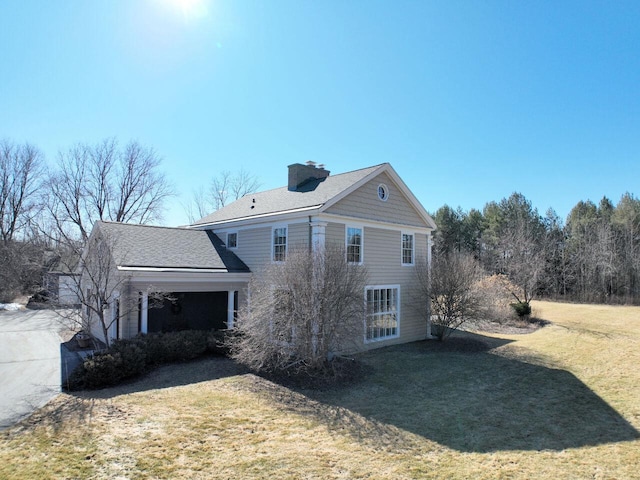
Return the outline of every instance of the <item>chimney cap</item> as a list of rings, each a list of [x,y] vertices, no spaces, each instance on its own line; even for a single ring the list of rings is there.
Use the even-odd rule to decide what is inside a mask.
[[[316,162],[312,161],[313,160],[309,160],[305,162],[307,166],[316,167]]]

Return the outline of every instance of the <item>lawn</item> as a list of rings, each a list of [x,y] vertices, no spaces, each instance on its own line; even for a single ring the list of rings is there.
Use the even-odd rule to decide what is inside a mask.
[[[564,478],[640,479],[640,307],[608,307],[537,302],[534,313],[552,324],[526,335],[465,333],[449,346],[430,341],[391,347],[361,355],[371,372],[357,384],[324,391],[294,390],[246,373],[226,359],[215,358],[161,368],[137,382],[115,388],[73,395],[63,394],[31,418],[0,435],[0,478],[178,478],[510,478]]]

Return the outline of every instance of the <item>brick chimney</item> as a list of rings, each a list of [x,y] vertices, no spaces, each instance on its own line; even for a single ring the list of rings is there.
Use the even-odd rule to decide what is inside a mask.
[[[298,188],[312,180],[323,180],[329,176],[330,171],[326,170],[323,165],[316,167],[315,162],[308,161],[306,166],[299,163],[293,164],[288,166],[288,191],[296,191]]]

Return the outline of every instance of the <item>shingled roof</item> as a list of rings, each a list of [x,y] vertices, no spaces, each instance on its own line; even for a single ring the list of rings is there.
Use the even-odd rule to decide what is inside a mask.
[[[341,174],[333,175],[323,179],[310,181],[302,187],[291,191],[287,186],[262,192],[249,194],[195,222],[192,226],[201,226],[229,221],[306,209],[312,210],[321,208],[328,202],[382,168],[387,164],[382,164]]]
[[[224,272],[250,272],[249,268],[232,252],[227,249],[222,241],[211,231],[129,224],[110,222],[97,222],[100,232],[112,240],[112,255],[118,267],[143,267],[174,269],[217,270]]]

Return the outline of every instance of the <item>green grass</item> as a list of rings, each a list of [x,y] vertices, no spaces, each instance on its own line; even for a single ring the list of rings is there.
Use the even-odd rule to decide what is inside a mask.
[[[364,353],[360,359],[373,367],[371,375],[349,387],[324,391],[292,390],[241,371],[228,361],[213,359],[162,368],[137,382],[112,389],[62,396],[21,424],[0,436],[0,478],[519,478],[640,478],[640,348],[640,308],[574,305],[537,302],[534,313],[553,324],[527,335],[459,334],[468,344],[485,347],[466,352],[434,342],[421,342]]]

